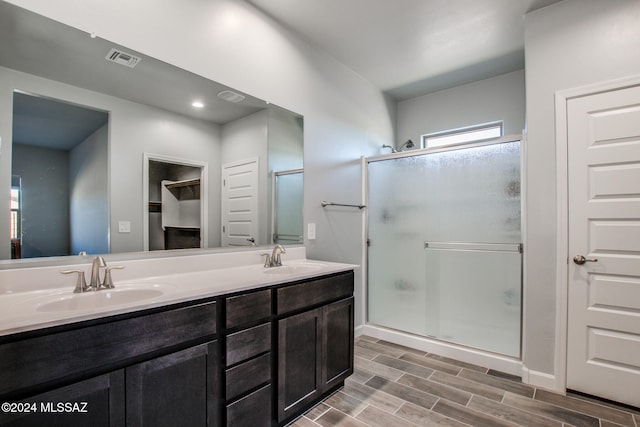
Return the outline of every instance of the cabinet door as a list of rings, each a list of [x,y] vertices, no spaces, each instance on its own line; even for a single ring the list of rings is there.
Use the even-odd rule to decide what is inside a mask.
[[[181,425],[193,427],[218,426],[220,410],[217,406],[218,391],[217,355],[216,342],[210,342],[161,357],[126,368],[126,416],[127,426],[134,427],[140,426],[171,427]]]
[[[338,385],[353,373],[354,350],[354,297],[333,303],[323,307],[322,328],[323,332],[322,373],[323,392],[328,390]]]
[[[108,374],[102,375],[67,386],[20,401],[20,404],[25,404],[31,412],[0,412],[0,425],[8,427],[30,427],[34,426],[63,427],[71,426],[78,427],[109,427],[122,426],[124,422],[124,371],[120,370]]]
[[[300,412],[312,401],[320,396],[322,385],[320,364],[322,352],[321,347],[322,343],[321,324],[322,308],[320,308],[279,320],[278,325],[278,423]]]

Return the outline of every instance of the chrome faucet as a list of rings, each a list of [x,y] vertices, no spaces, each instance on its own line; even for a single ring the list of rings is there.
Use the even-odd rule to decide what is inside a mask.
[[[83,270],[68,270],[60,272],[63,274],[67,274],[76,273],[77,275],[76,285],[74,289],[74,293],[80,293],[92,291],[97,291],[101,289],[112,289],[114,286],[111,274],[111,270],[116,269],[123,269],[125,266],[115,266],[107,267],[104,258],[101,256],[97,256],[93,259],[90,279],[90,283],[87,285],[85,278],[85,274]],[[105,267],[105,273],[103,281],[100,283],[100,269]]]
[[[286,249],[280,244],[276,244],[271,253],[272,254],[264,253],[260,255],[265,256],[265,260],[264,267],[266,268],[273,267],[282,266],[281,255],[279,254],[286,253]]]
[[[271,258],[272,267],[275,266],[282,266],[282,263],[280,254],[285,253],[286,253],[286,249],[281,245],[280,244],[276,244],[273,249],[272,251]]]
[[[100,280],[100,268],[106,267],[106,262],[102,256],[97,256],[93,259],[92,266],[89,286],[91,290],[97,290],[101,287]]]

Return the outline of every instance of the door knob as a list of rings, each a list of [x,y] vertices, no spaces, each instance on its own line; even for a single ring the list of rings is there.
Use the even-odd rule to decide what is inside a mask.
[[[587,262],[596,262],[599,260],[596,258],[592,259],[588,259],[586,258],[582,255],[577,255],[573,257],[573,262],[578,265],[582,265],[586,263]]]

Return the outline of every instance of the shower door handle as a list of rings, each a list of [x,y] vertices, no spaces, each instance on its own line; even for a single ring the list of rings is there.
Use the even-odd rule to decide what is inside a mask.
[[[598,262],[598,259],[596,258],[592,259],[588,259],[586,258],[582,255],[577,255],[573,257],[573,262],[578,265],[582,265],[586,263],[587,262]]]

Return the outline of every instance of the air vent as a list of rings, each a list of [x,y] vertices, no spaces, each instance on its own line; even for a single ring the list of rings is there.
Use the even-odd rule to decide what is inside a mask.
[[[141,61],[141,58],[122,51],[118,49],[112,48],[106,56],[105,59],[111,62],[114,62],[128,67],[133,68]]]
[[[237,93],[230,90],[225,90],[218,93],[217,96],[220,98],[230,102],[236,103],[240,102],[245,99],[245,96]]]

